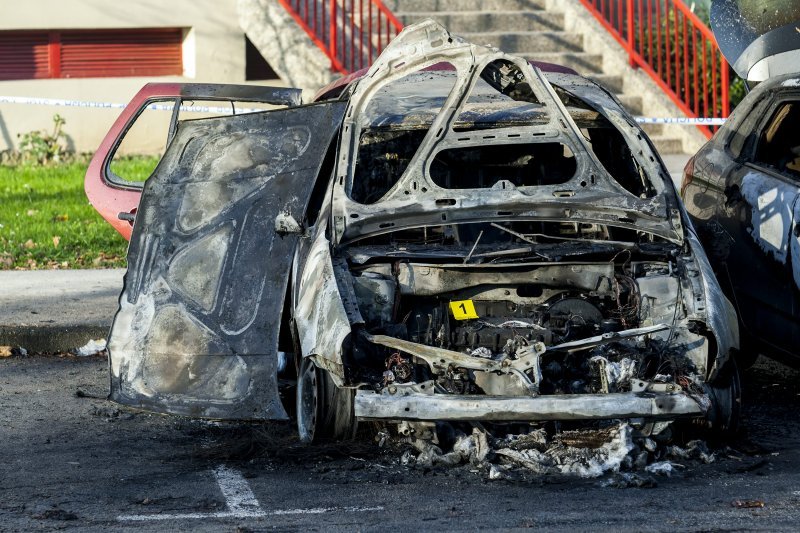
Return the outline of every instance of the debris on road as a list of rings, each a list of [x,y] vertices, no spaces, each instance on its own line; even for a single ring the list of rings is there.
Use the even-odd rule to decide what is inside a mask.
[[[82,356],[89,356],[97,354],[105,350],[106,348],[106,340],[102,339],[96,340],[93,339],[88,341],[85,345],[75,350],[75,355]]]
[[[400,437],[396,442],[410,444],[411,448],[405,448],[399,461],[401,465],[414,468],[456,467],[462,465],[476,467],[491,480],[515,479],[526,474],[543,475],[563,475],[581,478],[598,478],[610,473],[614,474],[601,486],[626,487],[657,486],[656,481],[649,474],[668,477],[684,466],[667,459],[679,457],[685,460],[705,464],[713,462],[716,458],[703,441],[693,440],[684,447],[657,442],[649,437],[641,437],[628,422],[605,427],[549,432],[544,428],[535,429],[527,433],[507,434],[502,437],[496,437],[484,427],[473,427],[471,435],[458,431],[449,452],[436,439]],[[383,433],[383,443],[387,442],[387,435]]]
[[[761,508],[765,507],[765,503],[760,500],[734,500],[731,505],[736,508],[743,509]]]
[[[674,470],[673,462],[672,464],[670,461],[659,461],[646,466],[644,471],[654,474],[663,475],[669,478]]]
[[[25,356],[29,353],[25,348],[21,347],[14,347],[5,345],[0,347],[0,357],[5,358],[5,357],[20,356]]]

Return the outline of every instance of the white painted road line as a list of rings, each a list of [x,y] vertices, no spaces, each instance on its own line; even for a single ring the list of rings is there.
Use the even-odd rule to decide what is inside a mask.
[[[260,505],[247,482],[241,474],[224,466],[220,466],[213,471],[218,484],[225,499],[230,512],[262,512]]]
[[[212,471],[226,503],[227,511],[207,513],[183,513],[173,514],[167,513],[143,515],[121,515],[117,517],[117,521],[155,521],[216,518],[220,519],[229,518],[255,518],[269,516],[315,514],[320,514],[336,512],[360,512],[381,511],[385,508],[381,506],[371,507],[323,507],[264,511],[261,507],[245,478],[237,471],[224,466],[220,466]]]

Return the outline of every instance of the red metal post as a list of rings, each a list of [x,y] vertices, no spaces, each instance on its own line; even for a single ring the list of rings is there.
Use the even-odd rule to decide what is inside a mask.
[[[644,56],[644,42],[645,44],[644,35],[644,25],[643,8],[643,4],[644,0],[637,0],[637,10],[638,14],[637,17],[639,32],[639,43],[638,52],[640,56]]]
[[[337,1],[335,0],[330,1],[331,10],[329,22],[330,23],[329,36],[329,50],[328,54],[331,59],[336,58],[338,54],[337,47],[337,34],[336,15]]]
[[[683,70],[684,70],[684,100],[688,105],[691,100],[689,81],[689,41],[687,31],[688,26],[686,17],[683,17],[683,30],[684,52]]]
[[[699,93],[697,49],[696,36],[697,33],[693,27],[691,31],[692,35],[693,64],[693,77],[694,93],[693,97],[694,99],[692,108],[693,108],[695,115],[699,114]]]
[[[348,70],[352,72],[355,70],[355,60],[354,56],[355,50],[354,51],[355,36],[355,15],[354,0],[350,0],[350,11],[349,15],[350,23],[350,37],[349,41],[350,55],[350,61],[347,65]]]
[[[721,57],[721,74],[722,96],[722,117],[728,117],[730,113],[729,81],[730,80],[728,64],[724,57]]]
[[[372,38],[373,34],[373,2],[370,1],[368,4],[368,31],[369,41],[367,47],[368,63],[371,67],[373,60],[373,42]],[[378,36],[378,44],[380,40],[380,36]]]
[[[659,0],[656,0],[657,4],[656,15],[656,23],[657,35],[656,42],[657,72],[659,77],[663,79],[662,61],[661,28],[661,4]]]
[[[634,27],[634,17],[633,0],[626,0],[625,9],[625,14],[627,25],[627,37],[628,45],[629,63],[632,67],[636,67],[635,54]]]
[[[713,47],[711,50],[712,76],[712,116],[717,116],[717,68],[716,51]],[[724,63],[724,58],[722,62]]]

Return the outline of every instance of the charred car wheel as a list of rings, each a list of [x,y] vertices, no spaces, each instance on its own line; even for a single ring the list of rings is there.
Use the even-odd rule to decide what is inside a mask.
[[[735,353],[736,362],[738,367],[742,370],[746,370],[754,365],[759,356],[760,352],[757,341],[750,335],[742,333],[740,337],[740,341],[741,349]]]
[[[712,401],[711,409],[708,417],[712,431],[716,434],[722,436],[730,436],[737,433],[741,411],[741,385],[739,372],[735,359],[731,358],[728,363],[713,382],[709,384],[709,395]]]
[[[297,386],[297,419],[298,431],[301,441],[308,443],[316,443],[328,440],[345,440],[354,438],[356,428],[353,404],[355,391],[337,387],[325,370],[318,368],[309,358],[304,358],[300,364]]]

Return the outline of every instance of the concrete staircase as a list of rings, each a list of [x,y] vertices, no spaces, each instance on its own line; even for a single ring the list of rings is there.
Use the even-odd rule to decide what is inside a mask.
[[[566,31],[567,26],[562,1],[534,0],[384,0],[384,4],[406,25],[428,18],[436,19],[452,32],[478,44],[489,44],[509,53],[540,61],[555,63],[569,67],[603,85],[613,91],[632,115],[642,115],[644,106],[640,86],[628,88],[625,75],[604,66],[613,62],[605,61],[606,47],[589,49],[585,32],[593,30]],[[684,143],[681,137],[665,130],[664,125],[643,125],[645,130],[661,154],[684,153]]]

